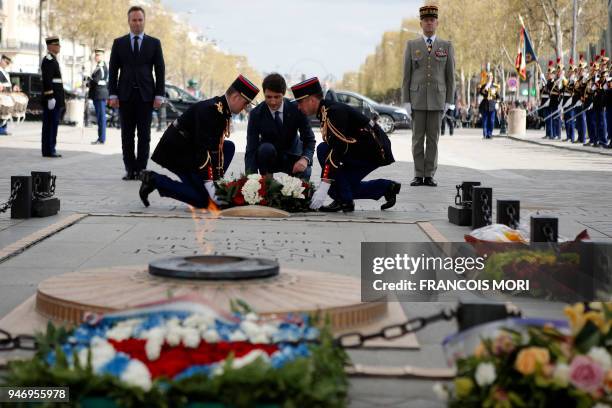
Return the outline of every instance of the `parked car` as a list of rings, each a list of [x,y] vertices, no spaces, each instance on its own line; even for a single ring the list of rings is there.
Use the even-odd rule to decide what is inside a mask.
[[[411,119],[406,110],[398,107],[379,103],[363,95],[349,91],[337,91],[329,89],[325,94],[325,99],[338,101],[349,105],[361,112],[369,118],[376,120],[381,127],[386,133],[390,134],[396,129],[409,129],[411,126]],[[319,122],[316,118],[312,118],[310,123],[314,126],[318,126]]]
[[[192,105],[201,100],[189,94],[186,90],[174,85],[168,83],[165,85],[166,91],[166,99],[167,103],[166,108],[166,126],[162,126],[165,130],[165,127],[180,116]],[[94,106],[92,101],[89,99],[87,105],[88,123],[93,124],[97,123]],[[107,106],[107,123],[111,126],[120,127],[118,115],[117,118],[113,118],[113,109]],[[159,111],[154,109],[153,115],[152,126],[157,126]]]
[[[404,108],[379,103],[363,95],[354,92],[346,91],[335,91],[336,94],[339,101],[359,109],[367,103],[379,114],[378,122],[382,129],[387,133],[391,133],[396,129],[409,129],[411,126],[411,122],[410,117]]]
[[[18,85],[22,92],[24,92],[29,98],[26,114],[26,120],[42,120],[42,102],[41,98],[42,90],[42,75],[38,73],[10,72],[9,75],[13,86]],[[76,93],[68,88],[64,85],[65,96],[66,100],[78,97]],[[63,113],[61,119],[63,121]]]

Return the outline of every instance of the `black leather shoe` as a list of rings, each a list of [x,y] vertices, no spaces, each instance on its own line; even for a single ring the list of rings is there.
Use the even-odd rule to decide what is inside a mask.
[[[432,187],[436,187],[437,186],[437,182],[432,178],[434,177],[425,177],[424,180],[424,185]]]
[[[384,196],[386,201],[382,206],[381,204],[381,210],[385,210],[390,208],[394,206],[396,202],[396,198],[397,194],[399,194],[401,188],[401,184],[399,183],[393,182],[389,187],[386,192]]]
[[[327,206],[322,206],[319,210],[323,212],[336,212],[340,211],[345,212],[353,212],[354,210],[354,202],[352,201],[344,203],[337,200],[334,200],[332,203]]]
[[[93,145],[102,145],[105,143],[99,140],[97,140],[90,143]]]
[[[125,181],[132,180],[136,180],[135,173],[131,171],[128,171],[122,178],[122,180],[127,180]]]
[[[153,178],[154,172],[148,171],[142,171],[141,174],[140,179],[142,183],[139,190],[139,195],[141,200],[147,208],[150,204],[148,199],[148,195],[152,193],[156,189],[154,177]]]
[[[57,158],[61,158],[62,156],[62,155],[57,153],[53,153],[48,155],[43,155],[43,157]]]
[[[422,186],[424,182],[423,179],[423,177],[414,177],[411,183],[409,184],[412,186]]]

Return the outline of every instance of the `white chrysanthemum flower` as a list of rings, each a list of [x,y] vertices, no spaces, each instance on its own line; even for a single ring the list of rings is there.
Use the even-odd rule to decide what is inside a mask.
[[[258,336],[261,332],[263,335],[263,330],[261,326],[260,326],[256,323],[252,321],[243,321],[240,325],[241,330],[249,337]]]
[[[591,359],[597,363],[606,371],[612,368],[612,359],[609,352],[605,348],[601,347],[594,347],[589,351],[588,355]]]
[[[182,340],[185,347],[192,348],[197,348],[200,343],[200,335],[197,329],[193,328],[185,328],[183,331],[182,336]]]
[[[250,179],[243,185],[241,191],[243,196],[245,200],[248,204],[254,205],[259,203],[263,199],[259,194],[259,190],[261,186],[258,180]]]
[[[234,342],[244,341],[248,340],[247,335],[246,337],[245,333],[240,330],[235,330],[229,337],[229,341]]]
[[[555,382],[559,385],[563,387],[567,386],[569,384],[570,374],[570,369],[569,365],[562,363],[558,363],[554,369],[553,374],[553,378]]]
[[[167,333],[166,334],[165,339],[168,344],[173,347],[179,345],[181,341],[182,333],[182,328],[178,327],[171,327],[173,328],[169,328]]]
[[[476,382],[480,387],[492,384],[496,378],[495,366],[491,363],[480,363],[477,368],[475,375]]]
[[[152,386],[151,374],[145,364],[138,360],[132,359],[128,364],[126,368],[120,377],[121,380],[128,384],[139,387],[146,391],[150,390]]]
[[[161,351],[164,341],[163,337],[161,338],[152,338],[148,339],[145,345],[145,352],[149,361],[155,361],[160,357]]]
[[[221,339],[220,335],[218,333],[215,329],[207,329],[202,331],[202,339],[204,340],[208,343],[216,343],[220,341]]]
[[[112,345],[107,341],[99,337],[95,337],[90,341],[91,359],[92,367],[94,371],[98,370],[115,357],[116,351]],[[78,359],[81,366],[85,366],[87,364],[88,352],[88,348],[82,348],[78,354]]]
[[[262,177],[261,175],[257,173],[252,173],[254,174],[249,174],[247,177],[248,180],[252,180],[259,181]]]
[[[118,322],[116,325],[109,329],[106,333],[106,337],[118,341],[122,341],[128,339],[132,336],[135,327],[136,327],[142,323],[142,319],[130,319]]]

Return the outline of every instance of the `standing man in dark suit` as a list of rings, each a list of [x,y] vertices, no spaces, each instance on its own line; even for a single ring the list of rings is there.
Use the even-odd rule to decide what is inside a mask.
[[[58,36],[53,36],[46,39],[48,53],[43,59],[41,65],[42,80],[43,84],[42,103],[43,110],[42,131],[42,156],[47,157],[58,158],[62,156],[56,152],[56,144],[57,134],[61,113],[65,106],[65,102],[64,91],[60,68],[57,57],[60,51],[60,42]]]
[[[267,76],[263,81],[262,87],[264,92],[265,101],[261,103],[250,112],[247,133],[247,142],[245,158],[246,173],[258,173],[265,174],[277,172],[283,172],[300,178],[309,179],[311,174],[313,157],[316,141],[308,119],[303,113],[299,111],[296,105],[284,97],[287,87],[284,79],[279,73],[274,73]]]
[[[95,49],[95,56],[96,66],[93,71],[89,82],[89,97],[93,102],[96,114],[96,118],[98,129],[98,139],[91,144],[104,144],[106,137],[106,104],[109,94],[107,86],[108,78],[108,68],[104,59],[104,49]]]
[[[241,74],[232,84],[224,95],[195,103],[188,109],[166,129],[152,156],[152,160],[177,175],[181,181],[174,180],[164,175],[151,171],[143,171],[139,195],[144,205],[149,206],[148,196],[156,189],[162,197],[170,197],[198,208],[207,208],[211,201],[217,205],[221,204],[217,197],[214,183],[222,177],[229,166],[235,152],[235,145],[229,140],[232,114],[237,114],[244,110],[260,90]]]
[[[165,68],[161,44],[158,39],[144,34],[145,20],[145,12],[143,8],[138,6],[133,6],[128,11],[129,34],[114,40],[110,57],[109,78],[110,106],[114,108],[119,108],[121,119],[121,127],[123,158],[126,174],[122,179],[127,180],[137,179],[141,171],[146,168],[149,155],[150,133],[153,108],[159,108],[162,104],[165,92]],[[136,128],[138,132],[137,155],[134,151]],[[155,70],[155,80],[151,73]]]

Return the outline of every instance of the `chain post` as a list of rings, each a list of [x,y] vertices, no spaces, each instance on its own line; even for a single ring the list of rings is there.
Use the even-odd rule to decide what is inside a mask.
[[[32,176],[11,176],[11,189],[12,191],[19,182],[20,186],[14,200],[12,201],[11,208],[11,218],[16,219],[27,219],[31,217],[32,207]]]

